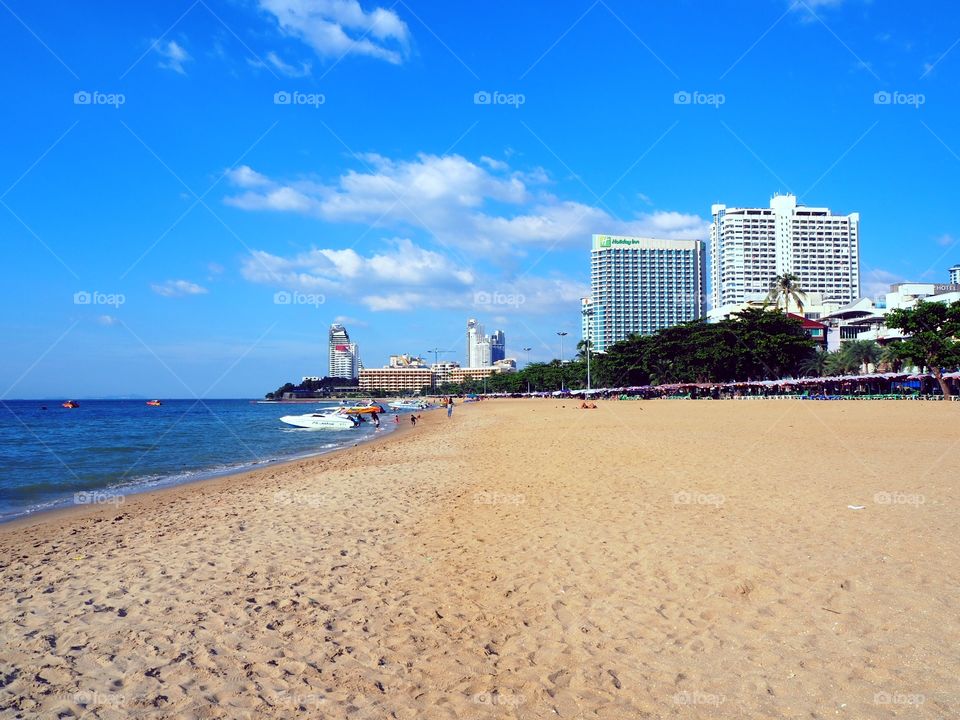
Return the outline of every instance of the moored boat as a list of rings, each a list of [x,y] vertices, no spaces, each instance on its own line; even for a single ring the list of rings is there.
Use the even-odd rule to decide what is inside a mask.
[[[421,400],[405,400],[401,401],[396,401],[389,403],[389,407],[394,410],[424,410],[430,408],[430,404],[428,402]]]
[[[359,420],[340,407],[323,412],[284,416],[280,418],[281,422],[295,427],[307,429],[347,429],[356,428],[359,424]]]
[[[386,409],[381,405],[377,403],[369,403],[371,404],[366,404],[343,408],[344,411],[350,414],[356,415],[371,414],[378,414],[385,413]]]
[[[162,406],[162,402],[159,400],[148,400],[147,402],[146,400],[146,405],[156,407]]]

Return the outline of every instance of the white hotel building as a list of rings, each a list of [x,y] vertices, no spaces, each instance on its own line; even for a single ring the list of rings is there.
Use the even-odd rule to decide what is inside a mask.
[[[329,376],[350,379],[355,379],[359,377],[359,372],[362,366],[359,354],[359,348],[357,344],[351,342],[348,332],[342,324],[335,323],[330,326],[328,338],[328,358]]]
[[[779,195],[772,198],[769,208],[729,208],[723,204],[712,205],[711,246],[711,281],[712,291],[711,318],[720,318],[747,302],[764,300],[777,276],[787,273],[796,274],[801,290],[821,295],[825,302],[847,305],[858,299],[860,294],[859,255],[859,214],[833,215],[828,208],[798,206],[794,195]]]
[[[612,344],[634,334],[650,334],[658,330],[701,318],[705,315],[705,246],[701,240],[674,240],[594,234],[591,258],[591,296],[582,300],[584,338],[590,338],[593,351],[603,352]]]

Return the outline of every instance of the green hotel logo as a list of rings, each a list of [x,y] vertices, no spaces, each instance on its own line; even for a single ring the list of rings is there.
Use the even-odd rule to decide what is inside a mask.
[[[597,248],[610,248],[614,246],[633,246],[641,244],[641,240],[635,238],[601,235],[597,237]]]

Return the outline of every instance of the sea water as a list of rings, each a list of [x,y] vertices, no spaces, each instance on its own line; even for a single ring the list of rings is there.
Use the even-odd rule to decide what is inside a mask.
[[[77,504],[121,503],[126,494],[247,470],[273,462],[318,455],[374,437],[376,433],[372,422],[363,423],[355,430],[305,430],[281,424],[280,416],[305,414],[337,403],[260,404],[246,400],[168,400],[158,407],[147,406],[144,400],[81,400],[79,409],[63,409],[60,400],[0,401],[0,522],[42,510]],[[382,433],[396,427],[391,416],[381,416]]]

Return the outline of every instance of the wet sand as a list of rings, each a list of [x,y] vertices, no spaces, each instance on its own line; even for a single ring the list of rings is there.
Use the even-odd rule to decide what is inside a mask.
[[[336,454],[130,498],[123,505],[58,512],[0,527],[0,717],[205,718],[944,718],[960,716],[960,454],[960,404],[914,402],[689,401],[601,402],[595,411],[552,400],[498,400],[427,413],[419,426]]]

